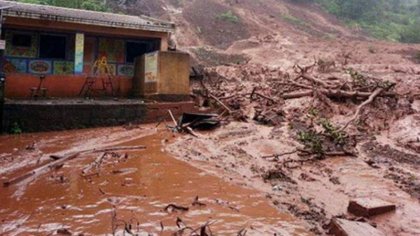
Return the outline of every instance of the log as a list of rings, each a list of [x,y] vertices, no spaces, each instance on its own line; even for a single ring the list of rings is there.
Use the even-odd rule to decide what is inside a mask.
[[[22,175],[12,179],[4,182],[3,185],[5,187],[9,187],[9,186],[20,182],[31,177],[36,177],[47,172],[52,169],[53,169],[58,166],[59,166],[65,162],[73,159],[77,157],[82,153],[80,152],[76,152],[78,153],[72,153],[62,158],[37,168]]]
[[[144,149],[147,147],[145,146],[139,145],[141,146],[129,146],[113,147],[101,149],[91,149],[78,152],[71,153],[57,160],[48,163],[44,165],[12,179],[5,181],[3,184],[4,187],[8,187],[11,185],[16,184],[22,181],[31,177],[36,177],[41,175],[53,169],[62,165],[66,162],[72,160],[76,158],[82,154],[91,153],[106,152],[126,150],[133,150]]]
[[[316,90],[330,98],[369,98],[374,92],[366,92],[352,91],[338,90],[322,89]],[[307,91],[294,92],[290,93],[286,93],[281,96],[284,99],[292,99],[304,97],[309,96],[313,96],[315,91],[311,90],[305,90]],[[380,96],[390,97],[394,97],[397,95],[394,93],[381,93]]]
[[[114,147],[99,149],[94,149],[90,151],[89,150],[85,152],[99,153],[100,152],[111,152],[115,151],[130,150],[141,150],[146,149],[146,146],[142,145],[137,145],[139,146],[126,146]]]
[[[275,101],[275,100],[262,94],[258,93],[253,90],[252,95],[251,93],[251,98],[252,100],[254,95],[255,95],[262,98],[267,100],[273,104],[277,103]]]
[[[335,86],[332,86],[324,81],[320,80],[306,74],[301,74],[303,75],[299,75],[301,76],[299,77],[307,80],[318,85],[320,85],[325,88],[332,88]]]

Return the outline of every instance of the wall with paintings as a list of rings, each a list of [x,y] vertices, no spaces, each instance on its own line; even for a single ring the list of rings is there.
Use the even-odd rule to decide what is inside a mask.
[[[137,40],[86,35],[73,33],[61,33],[51,32],[49,33],[33,31],[6,29],[5,34],[6,42],[5,61],[2,66],[7,65],[7,73],[12,72],[49,75],[53,74],[58,75],[66,75],[75,74],[75,61],[77,66],[77,73],[91,74],[93,65],[96,60],[102,57],[107,57],[110,68],[114,75],[126,77],[133,77],[134,65],[133,55],[128,55],[127,52],[142,54],[158,50],[160,49],[160,39]],[[55,46],[49,50],[62,51],[62,54],[53,53],[43,49],[44,40],[51,40],[50,46]]]
[[[125,77],[133,77],[134,73],[134,59],[126,52],[137,53],[133,55],[140,55],[154,51],[159,50],[160,46],[160,40],[136,40],[116,38],[86,36],[85,40],[84,55],[84,73],[88,74],[92,74],[92,68],[96,60],[105,57],[107,58],[109,67],[114,75]]]
[[[42,33],[33,31],[11,30],[5,30],[6,47],[3,67],[6,73],[26,73],[42,75],[56,74],[60,75],[67,74],[73,74],[74,70],[74,35],[70,34],[54,33]],[[58,45],[64,54],[56,56],[53,50],[58,50],[59,48],[52,45],[47,45],[49,41],[45,43],[41,42],[41,39],[48,40],[54,40],[54,38],[61,40],[61,45]],[[7,66],[6,70],[4,67],[5,63]],[[52,58],[47,58],[48,54]],[[41,48],[47,48],[42,51]]]
[[[30,89],[39,85],[39,75],[46,75],[42,86],[48,89],[48,97],[77,97],[86,80],[86,76],[92,74],[92,69],[95,61],[103,56],[108,58],[109,67],[114,75],[113,83],[118,95],[125,98],[130,94],[132,87],[132,79],[134,72],[134,64],[133,53],[144,53],[159,50],[161,46],[161,39],[132,39],[116,38],[85,34],[54,32],[47,33],[38,31],[11,29],[6,28],[4,32],[6,43],[5,55],[0,61],[3,71],[7,73],[7,82],[5,88],[5,95],[9,98],[29,98]]]

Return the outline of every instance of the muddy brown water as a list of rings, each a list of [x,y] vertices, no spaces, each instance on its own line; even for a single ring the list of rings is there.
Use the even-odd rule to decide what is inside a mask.
[[[152,126],[147,126],[128,131],[122,128],[116,128],[34,134],[17,136],[0,136],[1,168],[0,179],[3,180],[20,175],[36,166],[49,162],[48,155],[53,154],[63,154],[76,150],[85,150],[89,148],[116,146],[145,145],[148,149],[128,152],[128,159],[111,157],[101,165],[99,176],[82,177],[82,169],[92,163],[100,154],[87,154],[65,163],[62,168],[49,172],[29,181],[25,181],[9,187],[0,187],[0,235],[40,235],[53,234],[59,229],[65,228],[74,233],[82,233],[86,235],[98,235],[111,234],[113,224],[118,234],[123,234],[123,223],[130,223],[135,233],[147,232],[157,235],[169,235],[177,231],[176,220],[178,216],[185,224],[194,228],[211,221],[211,230],[219,235],[235,235],[239,230],[246,228],[249,235],[264,235],[276,233],[283,235],[309,235],[300,221],[288,214],[280,212],[272,206],[260,192],[233,185],[197,169],[184,162],[174,159],[162,150],[164,144],[173,140],[173,135],[166,131],[156,129]],[[188,212],[165,212],[162,208],[172,203],[190,208]],[[190,206],[196,196],[207,206]],[[35,151],[29,151],[24,148],[35,142]],[[112,221],[112,214],[116,215]]]

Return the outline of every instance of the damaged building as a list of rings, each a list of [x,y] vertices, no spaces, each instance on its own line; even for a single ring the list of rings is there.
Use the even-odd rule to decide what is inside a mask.
[[[15,118],[21,112],[18,106],[23,100],[61,99],[60,104],[66,103],[63,99],[112,97],[122,99],[135,98],[128,103],[138,102],[139,98],[160,101],[186,101],[189,97],[189,55],[181,52],[168,51],[168,40],[175,27],[173,23],[144,16],[133,16],[91,11],[5,1],[0,1],[0,8],[2,8],[2,28],[3,56],[1,60],[1,67],[6,79],[4,87],[4,97],[14,102],[5,103],[5,126],[12,122],[26,122]],[[110,124],[132,121],[128,119],[115,117],[119,122],[110,122]],[[87,116],[96,116],[94,113]]]

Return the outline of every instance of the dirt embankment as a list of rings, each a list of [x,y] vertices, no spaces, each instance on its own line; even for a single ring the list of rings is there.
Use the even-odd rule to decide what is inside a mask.
[[[340,41],[286,41],[278,35],[269,35],[233,45],[229,50],[241,50],[251,57],[250,62],[242,65],[226,65],[205,68],[206,78],[201,82],[194,83],[193,91],[203,109],[217,109],[225,115],[224,125],[214,132],[201,134],[198,138],[185,137],[168,148],[175,156],[213,174],[234,182],[261,190],[280,210],[287,210],[307,223],[307,228],[317,234],[327,234],[329,221],[335,217],[355,219],[346,209],[350,200],[364,198],[384,200],[396,205],[397,209],[394,213],[363,219],[387,235],[419,235],[420,190],[419,159],[420,133],[418,127],[419,121],[420,66],[407,51],[420,49],[418,45],[405,45],[384,42],[347,40]]]

